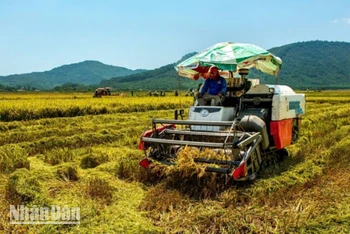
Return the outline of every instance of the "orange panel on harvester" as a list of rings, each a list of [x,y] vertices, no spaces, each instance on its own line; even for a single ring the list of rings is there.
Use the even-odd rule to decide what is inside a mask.
[[[292,128],[293,124],[292,123],[292,119],[287,119],[283,120],[270,122],[270,132],[274,139],[275,145],[277,149],[281,149],[291,144],[292,136]]]

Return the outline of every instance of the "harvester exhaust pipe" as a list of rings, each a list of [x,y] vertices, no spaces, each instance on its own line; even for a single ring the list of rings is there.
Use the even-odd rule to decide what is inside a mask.
[[[242,118],[239,124],[240,128],[241,127],[246,131],[256,132],[260,132],[260,133],[262,137],[261,146],[263,150],[267,149],[269,145],[269,140],[266,125],[264,121],[258,117],[254,115],[247,115]]]

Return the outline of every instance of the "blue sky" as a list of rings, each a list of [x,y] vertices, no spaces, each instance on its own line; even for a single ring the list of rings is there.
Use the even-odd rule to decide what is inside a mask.
[[[241,1],[229,0],[203,1],[179,0],[175,1],[157,0],[126,0],[122,1],[116,0],[0,0],[0,75],[6,75],[50,70],[61,65],[75,63],[87,60],[97,60],[106,64],[125,67],[132,69],[153,69],[176,61],[189,52],[200,51],[218,42],[227,41],[247,43],[252,43],[267,49],[301,41],[320,40],[350,42],[350,0],[334,0],[330,1],[318,0],[275,0],[263,1],[259,0]]]

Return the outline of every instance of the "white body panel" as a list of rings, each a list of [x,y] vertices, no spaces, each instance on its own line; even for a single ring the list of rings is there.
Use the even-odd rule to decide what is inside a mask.
[[[233,107],[211,106],[191,106],[189,113],[189,120],[208,121],[231,121],[234,119],[235,113],[235,108]],[[192,127],[191,125],[191,130],[204,131],[219,131],[221,127],[217,126],[207,126],[193,125]]]
[[[274,88],[274,94],[272,104],[272,121],[287,119],[299,117],[305,113],[305,94],[296,94],[290,87],[282,85],[267,85],[271,88]]]
[[[261,94],[268,93],[272,91],[274,92],[272,103],[272,107],[271,120],[276,121],[286,119],[295,118],[305,114],[305,94],[296,94],[290,87],[283,85],[264,85],[260,84],[252,87],[246,94]]]

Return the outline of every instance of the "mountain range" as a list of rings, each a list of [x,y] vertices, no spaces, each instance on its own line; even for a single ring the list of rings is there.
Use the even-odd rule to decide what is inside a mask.
[[[93,61],[90,60],[82,62],[60,66],[49,71],[41,72],[34,72],[26,74],[19,74],[4,76],[0,76],[0,84],[5,86],[16,87],[34,87],[38,89],[53,89],[54,87],[69,83],[88,85],[96,85],[104,79],[106,79],[117,76],[124,76],[139,73],[146,71],[145,69],[141,69],[133,70],[127,68],[104,64],[98,61]]]
[[[109,65],[106,65],[98,61],[87,61],[63,66],[55,68],[49,71],[5,76],[0,77],[0,85],[15,87],[26,86],[31,86],[40,89],[49,89],[67,87],[67,83],[71,84],[88,85],[96,87],[110,86],[115,90],[166,90],[185,89],[197,87],[198,82],[177,76],[174,66],[179,62],[196,53],[193,52],[186,55],[178,61],[168,64],[156,69],[150,70],[141,69],[133,70],[127,68]],[[310,41],[306,42],[299,42],[269,49],[270,52],[280,57],[283,62],[282,68],[278,79],[278,83],[288,85],[294,88],[302,89],[307,88],[311,89],[344,88],[350,88],[350,43],[346,42]],[[260,78],[260,83],[276,83],[276,77],[266,75],[256,70],[252,69],[248,77]]]

